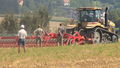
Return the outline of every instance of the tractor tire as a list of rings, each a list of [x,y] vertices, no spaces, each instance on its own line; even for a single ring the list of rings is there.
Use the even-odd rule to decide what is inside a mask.
[[[118,40],[117,36],[113,35],[112,38],[112,42],[118,42]]]
[[[93,35],[93,44],[96,44],[101,43],[101,35],[99,31],[95,31]]]
[[[111,41],[111,36],[109,34],[105,33],[103,33],[102,36],[102,43],[110,43]]]

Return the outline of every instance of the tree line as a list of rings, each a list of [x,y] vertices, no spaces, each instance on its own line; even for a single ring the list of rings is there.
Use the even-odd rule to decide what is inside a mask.
[[[48,11],[46,8],[42,8],[38,10],[33,12],[34,13],[30,13],[30,12],[24,14],[20,16],[19,17],[14,14],[6,14],[3,20],[2,19],[2,23],[0,23],[0,34],[2,35],[6,35],[11,34],[12,35],[17,34],[18,30],[20,29],[20,25],[25,25],[25,30],[27,30],[28,34],[34,33],[33,32],[38,26],[38,25],[42,26],[40,27],[46,30],[49,26],[48,27],[50,16],[49,18]]]
[[[18,0],[0,0],[0,14],[5,13],[7,13],[9,10],[9,12],[18,13],[21,11],[24,13],[25,12],[31,11],[35,11],[39,9],[41,5],[43,5],[47,7],[49,12],[53,13],[57,11],[63,11],[59,9],[64,7],[64,1],[62,0],[24,0],[24,3],[22,7],[20,7],[17,1]],[[79,7],[89,7],[90,6],[103,7],[107,6],[114,9],[119,8],[120,8],[119,4],[120,6],[120,1],[118,0],[70,0],[70,7],[76,8]]]

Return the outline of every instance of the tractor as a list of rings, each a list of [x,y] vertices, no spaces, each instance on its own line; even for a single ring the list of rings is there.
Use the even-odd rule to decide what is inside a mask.
[[[115,23],[109,20],[108,19],[108,7],[105,8],[105,9],[94,7],[85,7],[81,8],[77,8],[75,11],[78,13],[76,14],[77,20],[77,24],[67,25],[67,27],[66,27],[67,29],[66,30],[69,34],[70,32],[74,33],[74,31],[77,31],[89,41],[88,39],[91,39],[92,43],[102,43],[117,42],[118,40],[118,35],[116,34],[115,27]],[[71,28],[67,28],[68,27],[73,27]]]

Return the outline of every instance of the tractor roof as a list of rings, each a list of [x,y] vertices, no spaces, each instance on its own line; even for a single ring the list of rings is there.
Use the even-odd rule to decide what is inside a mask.
[[[84,7],[80,8],[77,8],[77,10],[102,10],[102,8],[94,7]]]

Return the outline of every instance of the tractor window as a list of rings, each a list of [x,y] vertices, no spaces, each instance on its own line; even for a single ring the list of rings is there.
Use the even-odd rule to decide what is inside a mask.
[[[98,18],[99,19],[101,16],[100,10],[83,10],[81,11],[80,12],[80,21],[83,22],[96,22]]]
[[[95,21],[94,17],[95,19],[95,11],[91,10],[87,11],[89,10],[84,10],[86,11],[80,11],[80,20],[83,22],[94,22]]]
[[[100,10],[96,10],[95,13],[97,15],[95,15],[97,19],[100,19],[101,17],[101,11]]]

